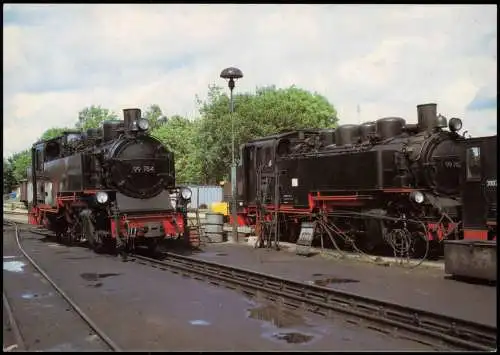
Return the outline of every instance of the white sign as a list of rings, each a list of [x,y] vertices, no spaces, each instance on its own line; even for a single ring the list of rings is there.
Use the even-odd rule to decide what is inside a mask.
[[[298,179],[296,178],[292,178],[291,181],[292,187],[297,187],[298,185]]]
[[[486,186],[489,187],[497,187],[497,181],[496,179],[494,180],[487,180],[486,182]]]

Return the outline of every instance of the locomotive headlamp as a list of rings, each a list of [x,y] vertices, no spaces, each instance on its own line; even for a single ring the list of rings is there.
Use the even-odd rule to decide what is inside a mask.
[[[149,126],[149,121],[146,119],[140,119],[139,121],[138,119],[137,125],[139,129],[144,131],[148,130]]]
[[[96,193],[96,199],[98,203],[103,204],[107,202],[109,198],[107,193],[103,191],[100,191]]]
[[[462,120],[458,118],[451,118],[449,122],[449,129],[454,132],[455,132],[459,131],[462,127]]]
[[[424,194],[422,192],[418,191],[414,191],[410,194],[410,198],[415,202],[419,204],[423,203],[424,201]]]
[[[181,197],[185,200],[189,200],[190,199],[192,195],[192,191],[188,188],[182,188],[180,192],[181,193]]]

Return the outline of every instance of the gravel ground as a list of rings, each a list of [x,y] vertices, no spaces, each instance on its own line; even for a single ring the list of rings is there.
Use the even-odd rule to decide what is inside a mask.
[[[419,267],[412,269],[396,266],[389,267],[343,259],[326,259],[320,256],[305,257],[284,251],[276,251],[272,249],[256,249],[243,245],[223,243],[219,244],[208,244],[201,253],[197,253],[190,256],[210,261],[232,265],[299,281],[310,282],[340,290],[347,291],[373,298],[393,302],[412,307],[485,324],[497,326],[497,291],[495,286],[465,283],[446,278],[442,270],[430,267]]]
[[[361,325],[352,324],[340,316],[331,320],[278,309],[274,306],[248,299],[238,293],[135,263],[122,263],[119,258],[95,254],[87,249],[76,247],[70,248],[53,243],[39,236],[25,233],[23,245],[27,251],[67,294],[124,350],[179,350],[183,351],[220,350],[278,350],[282,351],[295,350],[433,350],[429,346],[404,339],[390,336]],[[76,326],[56,327],[60,321],[32,311],[15,287],[26,287],[28,275],[34,274],[27,265],[20,272],[6,271],[5,256],[16,256],[12,233],[4,233],[4,279],[6,289],[17,304],[15,311],[22,329],[47,344],[36,349],[48,349],[65,344],[75,350],[78,339],[87,339],[90,335]],[[66,305],[55,306],[50,309],[58,309],[60,318],[64,314],[74,314],[65,310]],[[43,282],[35,291],[39,302],[44,296]],[[49,345],[48,339],[55,339]]]

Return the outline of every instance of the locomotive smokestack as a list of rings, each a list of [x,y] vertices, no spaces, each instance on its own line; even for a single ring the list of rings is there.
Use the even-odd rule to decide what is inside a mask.
[[[437,125],[437,104],[433,103],[428,103],[430,104],[425,104],[417,105],[418,119],[418,125],[419,131],[432,131]]]
[[[124,126],[125,130],[130,130],[131,126],[134,121],[138,121],[141,117],[141,110],[136,108],[132,108],[134,109],[123,109],[124,117]]]

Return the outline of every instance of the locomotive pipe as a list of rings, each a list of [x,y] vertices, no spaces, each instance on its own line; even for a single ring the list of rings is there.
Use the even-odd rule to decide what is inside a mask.
[[[417,105],[418,123],[418,127],[420,131],[432,131],[436,127],[437,123],[437,104],[433,103],[428,103],[430,104],[425,104]]]
[[[32,205],[34,208],[37,204],[38,199],[37,192],[36,170],[36,149],[32,147],[31,151],[32,155],[31,168],[32,180],[32,184],[33,198]]]
[[[124,122],[125,130],[127,131],[131,129],[134,122],[140,121],[141,117],[141,110],[136,108],[131,108],[133,109],[125,109],[123,110],[124,118]]]
[[[406,132],[411,133],[417,133],[419,129],[418,124],[406,124],[404,128],[402,129]]]

